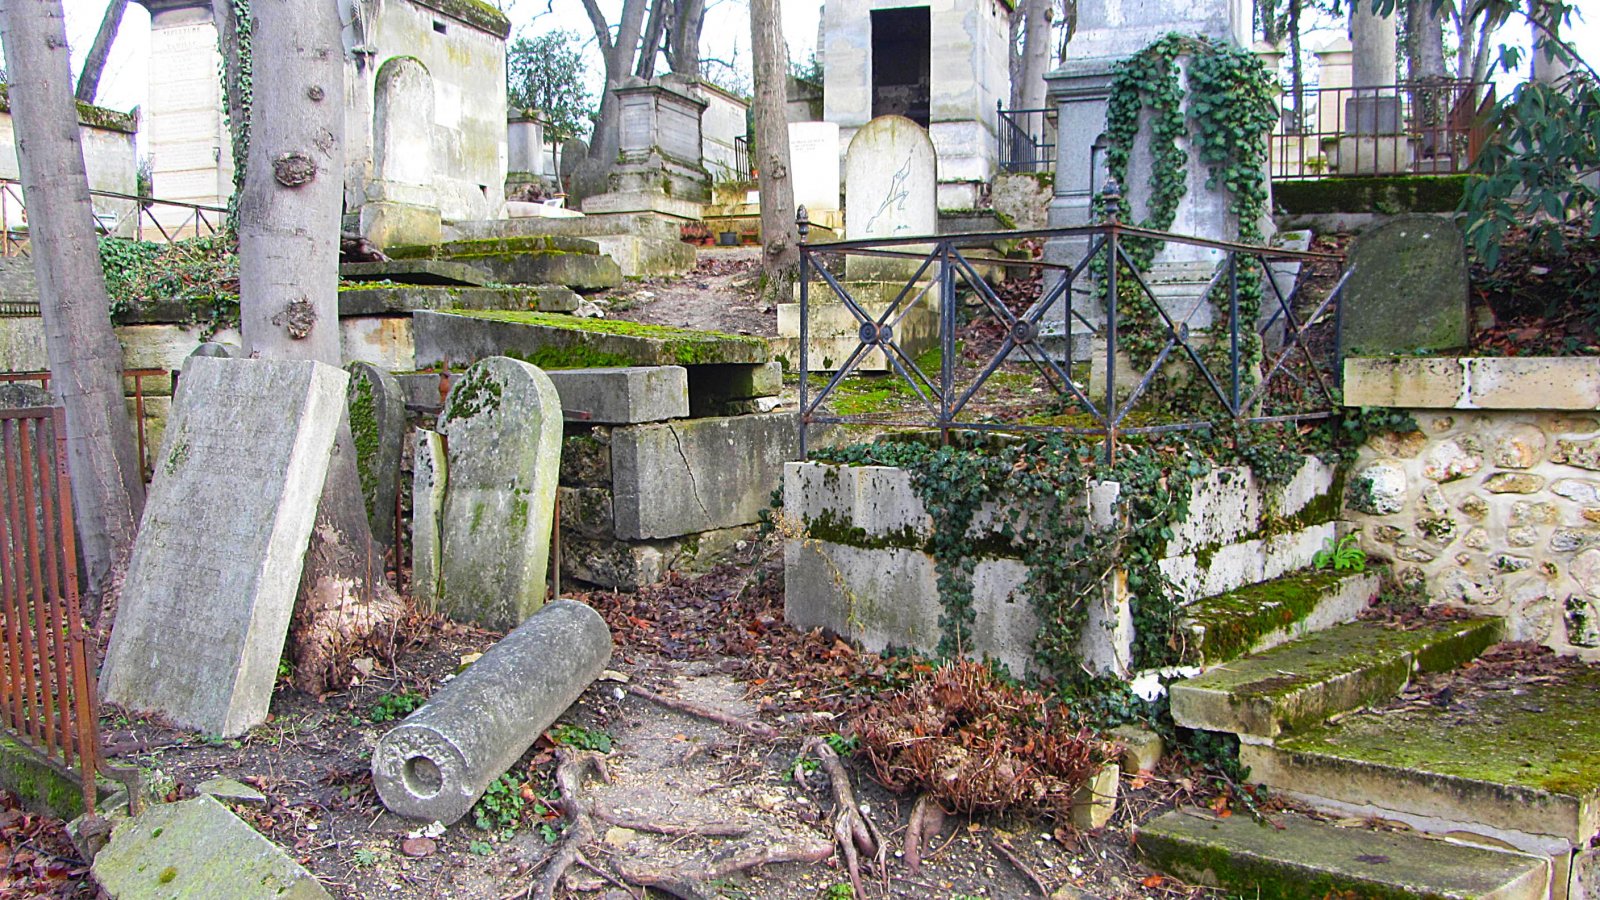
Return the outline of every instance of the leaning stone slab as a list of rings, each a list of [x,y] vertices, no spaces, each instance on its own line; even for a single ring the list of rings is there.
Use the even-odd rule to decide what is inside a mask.
[[[347,393],[347,404],[359,478],[371,530],[375,539],[387,546],[395,542],[395,527],[402,447],[406,426],[404,397],[398,382],[389,372],[368,363],[356,362],[346,368],[351,377]]]
[[[449,477],[441,522],[440,610],[452,617],[505,631],[516,627],[544,603],[562,435],[561,401],[549,377],[535,366],[498,355],[476,363],[454,383],[439,422],[449,453]]]
[[[660,539],[754,523],[770,502],[771,492],[782,483],[784,463],[798,458],[798,416],[792,413],[713,418],[615,428],[611,435],[613,510],[617,538],[625,540]]]
[[[387,261],[344,263],[340,265],[340,278],[349,281],[395,281],[408,284],[435,285],[485,285],[490,280],[480,269],[464,263],[435,259],[418,258],[414,259],[392,259]]]
[[[547,373],[560,396],[564,415],[569,419],[594,423],[623,425],[662,421],[686,417],[690,414],[687,369],[677,366],[551,370]]]
[[[372,762],[373,784],[388,810],[412,819],[453,823],[467,813],[489,785],[511,766],[604,669],[611,656],[610,630],[593,609],[573,600],[555,600],[516,628],[420,708],[379,740]]]
[[[552,313],[571,312],[577,308],[580,297],[568,288],[558,285],[530,285],[509,287],[407,286],[343,288],[339,293],[339,313],[340,317],[407,314],[420,310],[533,310]]]
[[[412,587],[414,602],[427,611],[436,611],[440,586],[441,542],[440,528],[447,487],[447,461],[443,437],[436,431],[418,429],[414,445],[412,508]]]
[[[1464,348],[1468,342],[1468,272],[1463,233],[1453,220],[1429,215],[1401,215],[1358,237],[1348,257],[1348,278],[1342,293],[1341,346],[1349,353],[1370,355],[1418,351],[1437,351]]]
[[[413,316],[418,368],[430,368],[446,360],[457,365],[495,355],[511,356],[547,369],[637,366],[698,366],[718,364],[760,364],[770,361],[770,349],[763,338],[532,312],[473,311],[448,313],[418,312]]]
[[[180,726],[223,736],[237,735],[265,720],[309,539],[342,410],[348,375],[339,369],[310,361],[189,359],[162,451],[154,462],[155,476],[130,564],[100,683],[103,698],[127,709],[159,711]]]
[[[309,872],[211,796],[200,796],[183,802],[156,805],[116,827],[109,844],[94,857],[92,872],[97,883],[116,900],[169,900],[173,898],[229,898],[233,900],[321,900],[332,896]]]

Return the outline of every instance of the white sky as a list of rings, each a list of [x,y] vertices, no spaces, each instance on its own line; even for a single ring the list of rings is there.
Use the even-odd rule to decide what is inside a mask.
[[[130,2],[102,80],[99,104],[126,111],[146,101],[148,73],[149,18],[143,7]],[[749,63],[748,0],[707,0],[707,16],[702,36],[702,56],[735,61],[748,79]],[[560,27],[585,36],[588,53],[595,54],[592,30],[579,0],[499,0],[513,22],[513,35],[534,36]],[[783,0],[784,31],[792,59],[802,62],[815,47],[822,0]],[[74,75],[94,37],[107,0],[64,0],[69,43],[73,52]],[[1579,14],[1569,36],[1577,48],[1600,64],[1600,0],[1575,0]],[[1529,44],[1527,25],[1514,21],[1496,39],[1525,47]],[[1342,29],[1330,21],[1328,29],[1306,36],[1306,49],[1316,49]],[[598,0],[609,21],[614,25],[623,0]],[[599,90],[600,68],[597,55],[588,69],[592,94]]]

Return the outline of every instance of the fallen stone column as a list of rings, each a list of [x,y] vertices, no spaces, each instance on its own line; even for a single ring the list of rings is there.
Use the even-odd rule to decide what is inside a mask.
[[[596,611],[576,601],[557,600],[541,608],[380,740],[373,755],[372,770],[376,791],[387,809],[404,817],[450,824],[463,817],[494,780],[503,774],[604,669],[612,653],[609,629]]]

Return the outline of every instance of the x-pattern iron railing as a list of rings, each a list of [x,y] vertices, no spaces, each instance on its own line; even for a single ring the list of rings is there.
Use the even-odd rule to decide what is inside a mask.
[[[1119,435],[1211,428],[1219,418],[1254,424],[1329,418],[1338,405],[1335,388],[1340,299],[1348,272],[1318,301],[1306,304],[1269,274],[1270,265],[1338,261],[1337,255],[1234,243],[1153,231],[1111,221],[1087,227],[891,239],[864,239],[816,245],[804,241],[810,223],[800,208],[800,398],[803,450],[810,425],[855,424],[937,429],[945,436],[956,429],[1087,434],[1104,437],[1107,457],[1114,455]],[[1051,386],[1062,405],[1086,415],[1093,424],[1077,426],[998,421],[992,410],[975,417],[967,412],[1002,366],[1019,356]],[[1163,304],[1129,252],[1134,240],[1218,251],[1223,257],[1191,308],[1179,317]],[[1175,355],[1189,360],[1220,407],[1222,415],[1157,424],[1131,424],[1129,418]],[[909,385],[927,416],[896,413],[832,414],[823,405],[874,353],[881,353],[887,368]],[[1126,351],[1128,321],[1119,306],[1119,279],[1128,278],[1157,311],[1156,329],[1163,342],[1131,391],[1118,397],[1119,354]],[[819,301],[840,303],[856,321],[856,346],[821,389],[812,391],[810,333],[814,307]],[[839,277],[840,257],[898,260],[913,274],[876,314],[852,293],[853,281]],[[959,312],[958,290],[974,301],[979,315],[992,316],[1005,335],[965,384],[957,384]],[[1017,266],[1054,271],[1058,276],[1025,311],[1013,312],[978,269]],[[1087,241],[1088,251],[1074,264],[1057,264],[972,253],[975,249],[1026,240],[1073,239]],[[1282,340],[1263,354],[1258,377],[1249,383],[1240,308],[1243,277],[1260,278],[1265,315],[1249,325],[1264,342],[1281,326]],[[902,328],[919,304],[930,304],[937,297],[939,371],[924,371],[902,340]],[[1101,389],[1093,392],[1073,380],[1071,353],[1071,324],[1093,338],[1104,361]],[[1226,354],[1208,361],[1189,321],[1219,294],[1227,324],[1209,332],[1209,340],[1226,340]],[[1264,401],[1279,387],[1298,395],[1289,412],[1264,413]],[[1332,354],[1319,360],[1307,338],[1320,326],[1319,348]],[[1247,275],[1240,260],[1253,259],[1260,267]],[[824,286],[821,299],[812,295],[813,279]],[[1063,323],[1053,335],[1048,319]]]

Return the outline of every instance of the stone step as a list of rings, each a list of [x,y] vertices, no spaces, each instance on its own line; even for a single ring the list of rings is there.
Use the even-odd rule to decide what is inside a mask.
[[[692,367],[735,364],[760,365],[770,361],[770,347],[764,338],[638,324],[624,321],[527,312],[470,311],[442,312],[418,311],[413,316],[415,356],[420,368],[430,368],[445,360],[456,365],[496,355],[512,356],[545,368],[585,368],[678,365]]]
[[[1341,827],[1290,813],[1272,813],[1273,826],[1263,826],[1241,812],[1223,819],[1206,810],[1190,808],[1170,812],[1138,828],[1137,845],[1150,867],[1189,882],[1224,888],[1230,895],[1262,900],[1301,900],[1326,897],[1397,900],[1543,900],[1549,896],[1550,862],[1538,857],[1429,839],[1412,834]]]
[[[1352,715],[1270,745],[1242,745],[1239,759],[1255,781],[1321,809],[1343,815],[1383,817],[1428,832],[1476,835],[1527,852],[1568,858],[1600,832],[1600,684],[1600,666],[1575,664],[1551,674],[1456,686],[1449,695]]]
[[[1185,608],[1180,630],[1187,634],[1188,656],[1207,668],[1274,647],[1303,636],[1354,620],[1377,593],[1380,578],[1376,571],[1348,574],[1319,571],[1301,571],[1195,601]]]
[[[1322,724],[1329,716],[1385,701],[1399,693],[1415,672],[1444,671],[1472,659],[1498,640],[1502,625],[1497,617],[1433,621],[1408,630],[1380,622],[1352,622],[1321,631],[1266,651],[1215,667],[1197,677],[1171,686],[1171,714],[1179,726],[1238,734],[1247,742],[1262,742]]]

